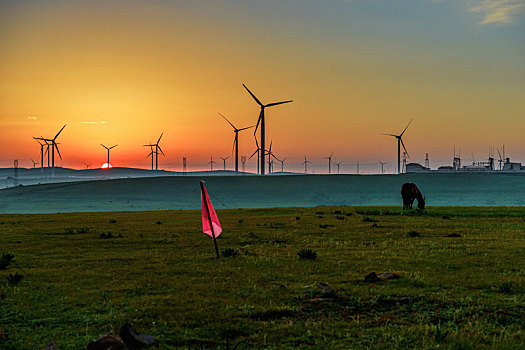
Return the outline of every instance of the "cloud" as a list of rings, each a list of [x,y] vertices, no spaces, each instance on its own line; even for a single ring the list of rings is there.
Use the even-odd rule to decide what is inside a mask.
[[[104,125],[110,123],[106,121],[82,121],[79,123],[83,124],[87,124],[91,125],[100,124]]]
[[[494,23],[501,23],[508,24],[513,23],[517,16],[524,12],[525,8],[525,0],[468,0],[467,5],[470,12],[476,13],[482,15],[482,20],[478,23],[482,25]]]
[[[36,120],[39,118],[35,116],[28,116],[27,119],[32,120]]]

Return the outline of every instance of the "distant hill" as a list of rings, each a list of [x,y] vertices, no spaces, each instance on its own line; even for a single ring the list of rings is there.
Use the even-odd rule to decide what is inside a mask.
[[[525,206],[525,176],[518,174],[414,174],[392,175],[306,175],[284,176],[209,176],[205,172],[200,176],[166,176],[84,181],[25,186],[0,190],[0,213],[40,213],[108,211],[188,209],[200,209],[199,179],[205,180],[213,202],[217,208],[236,208],[318,206],[352,206],[391,205],[401,207],[400,187],[405,182],[415,182],[426,197],[427,205],[434,206]]]

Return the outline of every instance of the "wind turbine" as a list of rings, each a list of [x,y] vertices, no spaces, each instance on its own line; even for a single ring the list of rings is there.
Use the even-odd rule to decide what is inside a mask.
[[[146,157],[146,159],[151,156],[151,169],[153,172],[154,168],[154,159],[153,155],[155,154],[155,151],[154,151],[152,146],[150,146],[150,152]],[[146,144],[145,146],[147,146]]]
[[[213,170],[213,164],[217,164],[215,163],[217,162],[213,161],[213,157],[211,155],[211,159],[210,162],[207,163],[210,164],[210,168],[212,172]]]
[[[324,159],[328,159],[328,166],[329,174],[331,174],[331,168],[332,158],[334,151],[332,151],[332,153],[326,158]]]
[[[272,164],[273,164],[271,157],[272,159],[272,157],[278,161],[280,160],[274,155],[274,154],[272,151],[272,146],[273,140],[272,142],[271,140],[269,149],[266,153],[268,156],[268,167],[269,173],[271,173],[273,172],[273,168]]]
[[[387,162],[383,162],[379,161],[379,162],[381,166],[381,174],[384,174],[384,165],[388,163]]]
[[[383,135],[395,137],[397,139],[398,147],[398,174],[402,173],[401,172],[400,165],[401,167],[401,145],[402,145],[408,157],[410,158],[408,155],[408,151],[407,151],[402,139],[402,137],[405,132],[411,123],[413,119],[412,118],[403,131],[400,135],[390,134],[381,134]]]
[[[92,164],[90,164],[84,163],[84,164],[86,168],[86,170],[88,170]]]
[[[337,166],[337,174],[339,174],[340,165],[342,164],[342,161],[341,161],[337,163],[333,163]]]
[[[503,162],[502,158],[499,148],[497,149],[499,156],[499,170],[502,170],[502,160]]]
[[[44,149],[45,143],[41,143],[39,139],[35,138],[34,139],[39,143],[40,147],[40,158],[41,172],[43,172],[44,161],[43,159],[44,153]]]
[[[157,172],[158,168],[158,157],[159,151],[164,157],[165,155],[159,145],[161,139],[163,135],[163,133],[162,132],[158,140],[155,144],[149,143],[151,144],[144,145],[142,146],[153,148],[151,147],[155,147],[155,151],[154,152],[152,148],[152,152],[150,154],[153,156],[154,153],[155,157],[155,169]],[[152,165],[153,163],[153,158],[152,159]]]
[[[54,171],[55,165],[54,167],[54,162],[55,156],[54,158],[55,150],[55,148],[60,158],[61,160],[62,158],[60,152],[58,148],[58,143],[57,145],[56,140],[57,138],[66,126],[67,125],[66,123],[55,136],[53,139],[46,139],[42,137],[40,138],[36,138],[34,139],[45,141],[48,146],[48,148],[50,144],[52,148],[51,153],[52,176],[54,176]],[[49,152],[48,154],[48,160],[49,158]],[[50,142],[51,144],[48,143]]]
[[[223,118],[231,125],[234,130],[235,135],[233,145],[234,151],[235,149],[235,172],[238,173],[238,136],[239,132],[250,128],[253,128],[254,126],[245,127],[245,128],[238,129],[224,116],[220,113],[218,112],[219,115]],[[233,149],[232,152],[233,154]]]
[[[256,153],[257,155],[257,174],[259,174],[259,167],[260,163],[259,162],[260,152],[261,148],[260,148],[256,138],[255,139],[255,143],[256,141],[257,148],[252,154],[249,158],[250,160]]]
[[[305,174],[307,174],[307,164],[310,163],[311,163],[311,162],[307,160],[306,156],[304,156],[304,162],[300,164],[304,164],[305,168]]]
[[[281,160],[279,160],[281,163],[281,173],[284,173],[284,161],[287,159],[285,158]]]
[[[33,164],[33,168],[36,168],[36,165],[40,163],[36,162],[32,159],[31,160]]]
[[[260,160],[260,171],[261,175],[265,175],[265,108],[274,106],[286,103],[293,102],[293,100],[290,100],[272,103],[266,104],[262,104],[252,92],[243,84],[245,88],[260,107],[260,112],[258,120],[255,128],[254,135],[255,135],[260,123],[260,143],[261,141],[260,149],[262,150]]]
[[[230,158],[229,157],[223,158],[224,157],[220,157],[223,161],[223,170],[226,170],[226,160]]]
[[[107,162],[108,168],[111,164],[110,163],[110,150],[116,147],[117,146],[118,146],[117,144],[108,148],[108,147],[102,144],[99,144],[106,149],[107,149]]]

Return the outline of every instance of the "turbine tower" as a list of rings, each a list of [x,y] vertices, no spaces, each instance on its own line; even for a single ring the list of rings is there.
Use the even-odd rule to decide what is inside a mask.
[[[412,122],[412,118],[401,134],[397,135],[393,134],[381,134],[383,135],[395,137],[397,139],[398,149],[398,174],[402,173],[401,172],[401,144],[402,146],[409,158],[408,153],[402,139],[402,137],[405,132],[411,123]]]
[[[35,138],[35,139],[44,141],[48,146],[49,149],[50,144],[52,148],[51,153],[51,159],[52,175],[54,178],[54,168],[55,168],[54,164],[54,160],[55,148],[61,160],[62,158],[60,152],[58,148],[58,143],[57,145],[56,140],[57,138],[66,126],[67,125],[66,123],[55,136],[53,139],[47,139],[42,137],[38,138]],[[48,164],[49,162],[49,151],[48,153]]]
[[[245,88],[260,107],[260,112],[258,120],[255,128],[254,135],[255,135],[260,124],[260,148],[262,152],[260,154],[260,171],[261,175],[265,175],[265,114],[265,108],[274,106],[286,103],[293,102],[293,100],[290,100],[272,103],[266,104],[262,104],[252,92],[243,84]]]
[[[238,153],[238,136],[239,132],[250,128],[253,128],[254,126],[245,127],[245,128],[238,129],[224,116],[220,113],[217,113],[223,118],[231,125],[234,130],[235,135],[233,144],[233,148],[235,151],[235,172],[238,173],[238,160],[239,162]],[[232,152],[233,154],[233,149]]]
[[[159,151],[164,157],[165,155],[159,145],[161,139],[163,135],[163,133],[162,132],[159,138],[155,144],[149,143],[151,144],[144,145],[142,146],[149,147],[150,147],[152,151],[151,151],[150,155],[153,157],[153,153],[155,156],[155,169],[157,172],[158,168],[158,157]],[[152,159],[152,171],[153,169],[153,158]],[[154,146],[155,150],[153,152],[153,148]]]
[[[118,146],[117,144],[113,146],[109,147],[109,148],[102,144],[99,144],[106,149],[107,149],[107,163],[109,168],[110,164],[110,150],[116,147],[117,146]]]

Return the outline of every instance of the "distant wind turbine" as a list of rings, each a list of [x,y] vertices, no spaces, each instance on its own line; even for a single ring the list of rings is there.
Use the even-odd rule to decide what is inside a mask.
[[[44,146],[47,144],[40,142],[40,140],[36,138],[33,138],[39,143],[40,147],[40,158],[41,172],[43,172],[44,160],[43,158],[44,154]]]
[[[220,157],[223,161],[223,170],[226,170],[226,160],[230,158],[228,157],[224,157],[226,158]]]
[[[158,157],[159,151],[164,157],[165,155],[159,145],[161,139],[163,135],[163,133],[162,132],[159,138],[155,144],[149,143],[151,144],[144,145],[142,146],[149,147],[152,149],[151,156],[155,155],[155,169],[157,172],[158,168]],[[153,146],[156,149],[154,150],[153,151]],[[153,157],[152,159],[152,165],[153,163]],[[153,169],[153,164],[152,166],[152,171]]]
[[[307,160],[306,156],[304,156],[304,162],[300,164],[304,164],[305,168],[305,174],[307,174],[307,164],[310,163],[311,163],[311,162]]]
[[[211,155],[211,159],[210,162],[207,163],[210,164],[210,170],[213,171],[213,164],[217,164],[215,163],[217,162],[213,161],[213,157]]]
[[[282,162],[281,163],[281,173],[284,173],[284,163],[286,159],[286,158],[283,159],[278,161]]]
[[[51,152],[51,158],[52,176],[54,176],[55,161],[54,153],[55,155],[55,148],[60,158],[61,159],[62,159],[56,140],[57,138],[66,126],[67,125],[64,125],[55,136],[55,137],[51,139],[47,139],[42,137],[38,138],[35,138],[35,139],[44,141],[48,146],[48,150],[50,145],[52,147]],[[48,158],[49,160],[49,156],[48,154]]]
[[[337,174],[339,174],[340,165],[342,164],[342,161],[341,161],[337,163],[333,163],[337,166]]]
[[[238,173],[238,163],[239,159],[238,154],[238,136],[239,132],[248,129],[255,127],[253,126],[246,127],[244,128],[238,129],[224,116],[220,113],[218,113],[221,117],[225,119],[232,127],[234,130],[235,135],[233,144],[233,148],[235,151],[235,172]],[[233,154],[233,149],[232,152]]]
[[[92,164],[90,164],[84,163],[84,164],[86,168],[86,170],[89,169]]]
[[[36,168],[36,165],[40,163],[36,162],[32,159],[31,160],[33,164],[33,168]]]
[[[331,174],[331,170],[332,158],[334,151],[332,151],[332,153],[326,158],[324,159],[328,159],[328,166],[329,174]]]
[[[266,104],[262,104],[256,96],[243,84],[244,87],[249,93],[255,101],[260,107],[260,112],[258,120],[255,128],[254,135],[255,135],[260,124],[260,148],[262,152],[260,154],[260,174],[263,175],[265,174],[265,114],[265,108],[287,103],[293,102],[293,100],[290,100],[272,103]]]
[[[110,150],[118,146],[117,144],[113,146],[109,147],[106,146],[102,144],[99,144],[107,150],[107,164],[109,168],[110,164]]]
[[[261,148],[260,148],[256,138],[255,139],[255,140],[257,147],[256,149],[249,158],[250,160],[256,153],[257,155],[257,174],[259,174],[259,168],[260,162],[259,164],[260,152]]]
[[[401,145],[402,145],[408,157],[410,158],[408,155],[408,151],[407,151],[402,139],[402,137],[405,132],[413,120],[412,118],[401,134],[397,135],[393,134],[381,134],[383,135],[395,137],[397,139],[398,149],[398,174],[402,173],[401,172]]]
[[[272,157],[278,161],[280,161],[279,160],[272,151],[272,144],[273,140],[272,142],[271,140],[269,150],[265,153],[269,156],[268,158],[269,164],[268,162],[269,169],[268,167],[269,173],[271,173],[273,172],[273,166]]]
[[[381,174],[384,174],[384,165],[388,163],[384,162],[379,161],[379,162],[381,166]]]

